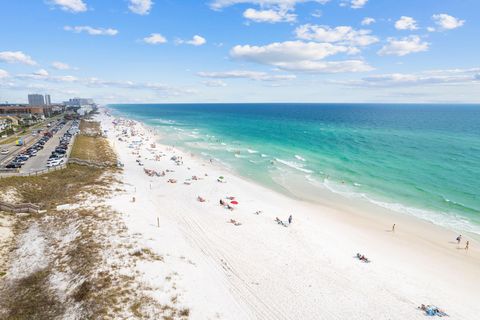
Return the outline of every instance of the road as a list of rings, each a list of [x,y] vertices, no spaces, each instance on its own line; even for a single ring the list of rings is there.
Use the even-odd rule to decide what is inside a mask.
[[[38,151],[37,155],[27,160],[20,170],[20,173],[28,173],[32,172],[46,169],[47,161],[51,154],[59,144],[59,140],[64,134],[66,132],[70,129],[72,125],[72,121],[69,121],[50,139],[46,142],[42,150]],[[71,146],[70,142],[69,149]]]
[[[41,136],[37,135],[38,136],[34,136],[31,134],[20,137],[22,138],[24,142],[24,146],[16,146],[16,141],[13,142],[8,144],[4,144],[0,145],[0,150],[6,149],[10,152],[9,153],[5,155],[0,155],[0,165],[6,165],[6,161],[7,162],[22,150],[26,150],[29,146],[35,143]]]

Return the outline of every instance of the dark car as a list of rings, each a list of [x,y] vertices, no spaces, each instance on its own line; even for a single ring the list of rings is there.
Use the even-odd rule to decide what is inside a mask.
[[[8,164],[7,163],[6,168],[10,169],[15,168],[20,168],[21,166],[21,164],[16,162],[12,162]]]

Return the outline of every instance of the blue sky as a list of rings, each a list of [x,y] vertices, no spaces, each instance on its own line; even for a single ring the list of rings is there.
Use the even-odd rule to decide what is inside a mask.
[[[28,93],[50,93],[55,102],[74,96],[91,97],[101,103],[128,102],[468,102],[480,102],[479,20],[480,0],[470,0],[190,0],[32,0],[12,1],[2,0],[0,7],[0,101],[25,102]]]

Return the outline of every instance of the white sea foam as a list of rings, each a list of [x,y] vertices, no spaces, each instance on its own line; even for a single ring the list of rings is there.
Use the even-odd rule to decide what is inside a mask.
[[[247,152],[251,154],[259,153],[258,152],[258,151],[250,149],[247,149]]]
[[[158,118],[154,118],[156,119],[152,119],[151,121],[164,124],[175,124],[176,122],[177,121],[164,119]]]
[[[454,214],[443,212],[437,212],[429,210],[410,207],[399,203],[382,201],[372,198],[372,196],[364,193],[352,191],[347,185],[340,184],[333,182],[328,179],[325,179],[323,185],[330,191],[341,195],[348,198],[362,199],[381,207],[397,212],[410,215],[443,227],[459,231],[465,231],[480,234],[480,227],[474,224],[464,217]],[[354,184],[355,185],[360,186],[360,184]]]
[[[266,158],[264,157],[268,157],[268,155],[262,153],[261,156],[261,157]]]
[[[478,234],[480,234],[480,227],[472,224],[471,222],[464,217],[454,214],[444,213],[440,213],[428,210],[421,209],[409,207],[402,204],[396,203],[391,203],[380,201],[374,200],[366,196],[363,196],[368,200],[373,203],[379,206],[398,212],[405,213],[441,226],[452,229],[457,230],[461,230]]]
[[[299,155],[295,155],[295,158],[298,160],[305,162],[307,160]]]
[[[237,153],[233,155],[237,158],[245,158],[248,156],[237,154]]]
[[[276,158],[275,160],[278,162],[283,164],[291,168],[307,173],[313,173],[313,171],[308,169],[303,168],[303,165],[295,162],[284,160]]]

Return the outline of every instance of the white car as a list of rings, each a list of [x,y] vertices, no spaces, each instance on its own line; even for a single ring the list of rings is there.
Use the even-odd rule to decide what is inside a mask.
[[[64,159],[59,159],[55,160],[52,160],[47,162],[47,167],[52,167],[60,165],[64,163]]]
[[[2,149],[4,150],[1,150],[0,154],[5,155],[9,153],[10,152],[6,149]]]

